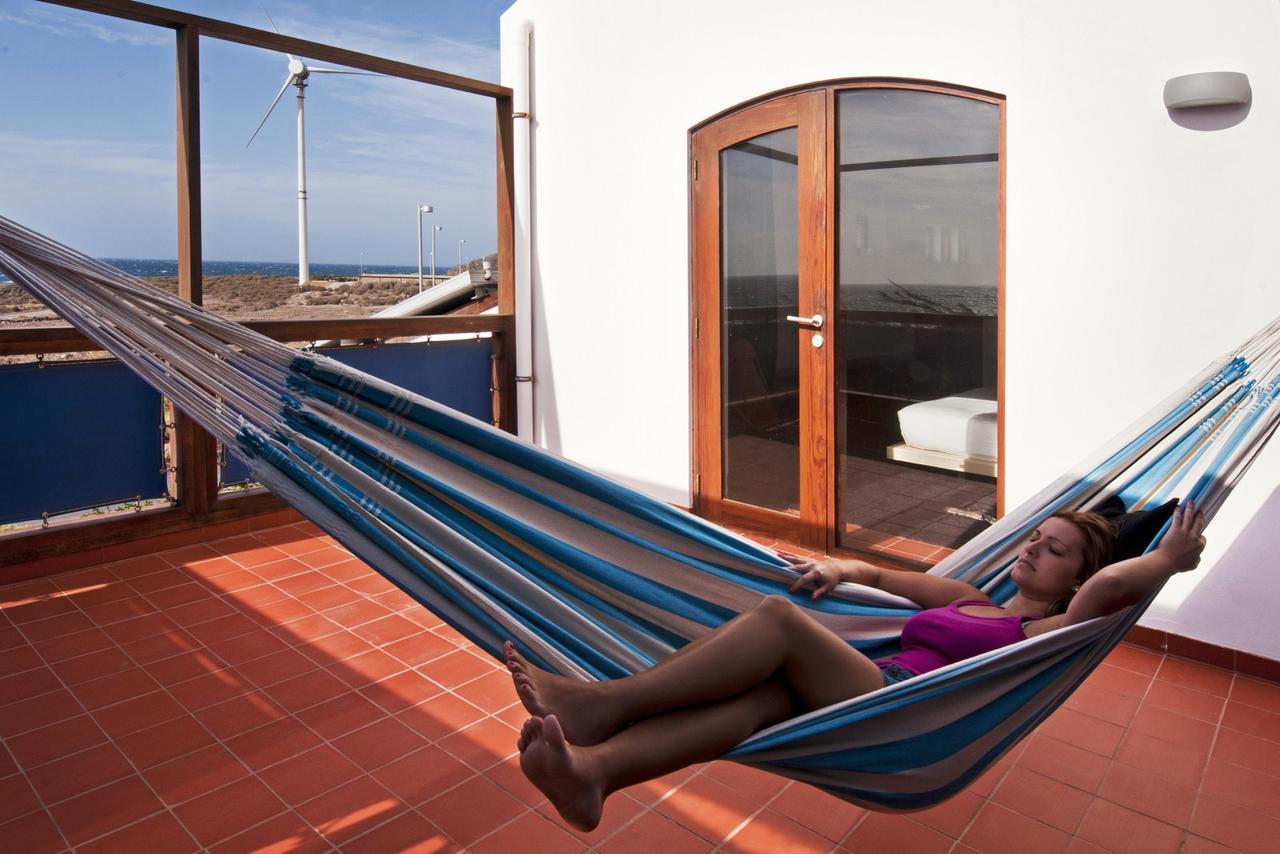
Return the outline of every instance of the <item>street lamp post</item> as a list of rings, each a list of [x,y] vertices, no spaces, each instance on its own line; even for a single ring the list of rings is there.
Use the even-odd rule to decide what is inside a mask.
[[[437,225],[432,225],[431,231],[430,259],[432,283],[434,287],[436,281],[436,233],[443,230],[443,226]]]
[[[434,208],[430,205],[417,205],[418,256],[418,275],[419,293],[423,292],[423,248],[422,213],[432,213]],[[434,249],[433,251],[433,263],[434,261]],[[434,244],[434,233],[433,235],[433,246]]]
[[[458,239],[458,267],[461,268],[462,266],[462,248],[465,243],[465,239]]]

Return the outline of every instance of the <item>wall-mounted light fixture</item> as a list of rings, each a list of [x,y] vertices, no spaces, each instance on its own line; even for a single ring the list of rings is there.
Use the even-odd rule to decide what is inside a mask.
[[[1201,72],[1168,79],[1164,87],[1164,103],[1168,109],[1182,109],[1247,104],[1251,98],[1251,88],[1246,74],[1237,72]]]

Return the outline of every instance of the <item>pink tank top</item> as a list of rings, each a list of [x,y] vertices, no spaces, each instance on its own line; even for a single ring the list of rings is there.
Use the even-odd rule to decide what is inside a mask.
[[[1036,617],[982,617],[966,614],[958,610],[964,605],[991,605],[981,600],[964,600],[943,607],[923,610],[908,621],[901,634],[901,651],[895,656],[875,662],[882,668],[897,664],[918,675],[958,661],[1018,642],[1025,639],[1023,625]]]

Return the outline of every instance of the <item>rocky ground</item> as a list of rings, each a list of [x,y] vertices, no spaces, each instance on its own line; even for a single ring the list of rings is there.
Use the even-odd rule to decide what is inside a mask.
[[[204,306],[221,315],[238,320],[315,319],[366,317],[417,292],[417,280],[362,282],[349,280],[335,281],[314,280],[305,287],[299,287],[295,278],[246,275],[209,277],[204,280]],[[0,329],[65,325],[65,321],[17,285],[3,282],[0,286]],[[177,279],[173,277],[157,277],[146,280],[173,293],[177,293]],[[50,354],[45,361],[61,361],[84,358],[86,354]],[[0,364],[32,361],[35,357],[0,357]]]
[[[231,318],[276,319],[280,318],[305,319],[364,316],[406,298],[418,289],[414,280],[367,282],[349,281],[314,281],[300,288],[295,278],[246,275],[208,277],[204,282],[204,305],[211,310]],[[15,284],[0,284],[0,327],[60,324],[62,320]],[[171,293],[177,293],[177,279],[173,277],[158,277],[147,280]]]

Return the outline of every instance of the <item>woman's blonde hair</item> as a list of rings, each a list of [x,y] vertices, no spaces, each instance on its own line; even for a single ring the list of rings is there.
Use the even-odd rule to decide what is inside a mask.
[[[1108,565],[1111,561],[1116,540],[1116,529],[1107,519],[1096,513],[1086,512],[1061,511],[1050,517],[1063,519],[1074,524],[1083,535],[1082,562],[1075,588],[1068,594],[1051,605],[1045,616],[1053,616],[1065,612],[1075,592],[1098,571]]]

